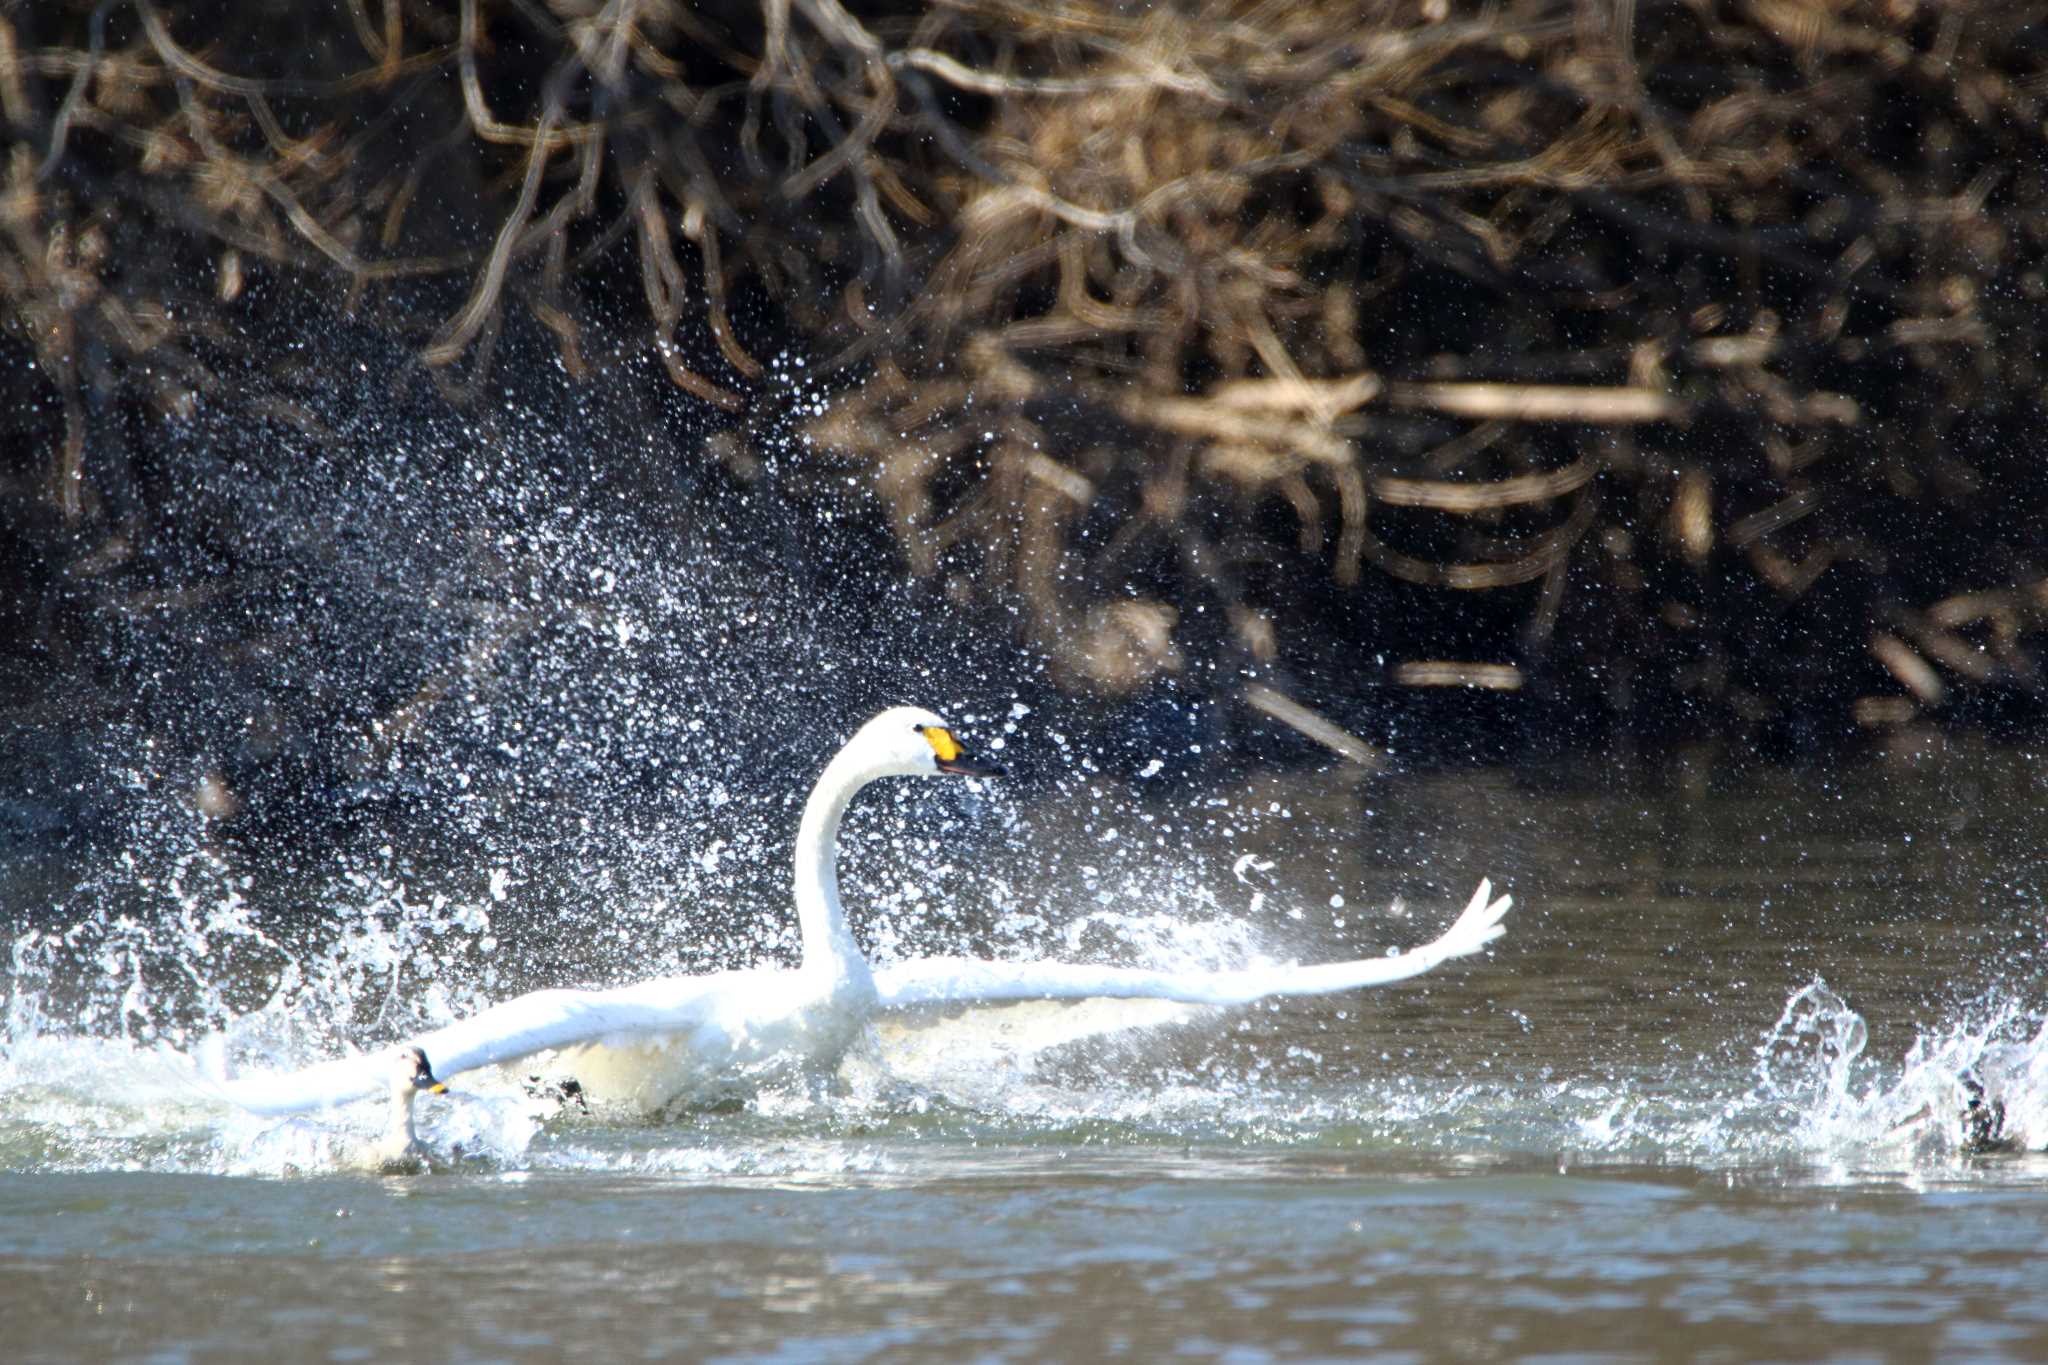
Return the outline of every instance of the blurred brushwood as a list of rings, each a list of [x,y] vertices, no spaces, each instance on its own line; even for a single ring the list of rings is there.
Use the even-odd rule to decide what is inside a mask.
[[[0,15],[0,320],[5,320],[4,523],[8,633],[42,670],[80,617],[131,598],[146,547],[212,532],[156,513],[182,476],[150,434],[203,398],[315,429],[321,351],[280,349],[252,320],[326,309],[388,329],[453,404],[508,381],[495,356],[507,326],[540,330],[569,374],[621,389],[645,355],[730,432],[663,457],[760,478],[761,452],[801,427],[804,458],[774,466],[798,496],[860,470],[909,568],[966,601],[1012,607],[1065,685],[1122,697],[1172,675],[1306,672],[1338,724],[1363,723],[1385,689],[1512,675],[1587,720],[1638,729],[2040,711],[2044,510],[2041,308],[2048,295],[2048,6],[1914,4],[1292,3],[1257,6],[957,3],[364,0],[319,7],[65,0]],[[837,378],[821,413],[793,415],[764,355],[791,347]],[[439,658],[391,688],[404,731],[433,703]],[[211,598],[151,582],[162,610]]]

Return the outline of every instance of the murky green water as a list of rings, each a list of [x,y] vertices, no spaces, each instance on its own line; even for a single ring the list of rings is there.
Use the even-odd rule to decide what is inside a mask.
[[[909,1168],[893,1176],[805,1181],[571,1173],[390,1182],[318,1180],[266,1182],[142,1174],[11,1177],[0,1183],[10,1332],[29,1358],[517,1359],[527,1357],[845,1360],[1412,1357],[2039,1358],[2048,1344],[2048,1286],[2039,1185],[2015,1180],[1910,1188],[1889,1182],[1841,1188],[1684,1169],[1612,1168],[1592,1174],[1445,1160],[1300,1159],[1253,1153],[1199,1162],[1115,1149],[1027,1163],[983,1146],[916,1155],[881,1145]]]
[[[111,1009],[82,1026],[60,1002],[107,998],[107,988],[62,979],[125,961],[17,953],[0,1064],[0,1298],[10,1360],[685,1358],[771,1360],[1538,1358],[2041,1359],[2048,1351],[2048,1156],[1960,1151],[1958,1072],[1972,1068],[1996,1088],[2022,1146],[2048,1145],[2043,779],[2031,754],[1968,749],[1874,761],[1826,774],[1673,767],[1356,782],[1302,775],[1197,795],[1026,806],[988,858],[1053,947],[1126,959],[1337,958],[1430,937],[1482,872],[1506,883],[1519,905],[1497,950],[1397,988],[1227,1011],[1028,1007],[888,1022],[834,1083],[647,1124],[569,1112],[480,1080],[424,1111],[445,1171],[388,1180],[337,1173],[333,1156],[378,1123],[374,1112],[260,1121],[175,1095]],[[919,902],[905,895],[887,916],[905,954]]]

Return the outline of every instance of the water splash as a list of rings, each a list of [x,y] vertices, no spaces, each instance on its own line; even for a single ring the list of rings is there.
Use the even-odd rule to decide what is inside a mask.
[[[316,901],[324,912],[309,923],[283,905],[263,906],[229,851],[209,845],[204,821],[188,818],[177,841],[155,830],[160,872],[139,852],[111,861],[73,891],[79,910],[58,903],[13,937],[0,1007],[0,1169],[150,1168],[275,1175],[340,1168],[382,1121],[376,1105],[268,1126],[224,1109],[214,1098],[220,1078],[372,1049],[452,1020],[529,984],[502,967],[501,936],[522,931],[515,901],[535,880],[531,866],[432,867],[387,843],[336,862],[296,898]],[[1044,898],[1025,911],[1022,870],[998,865],[990,906],[995,940],[1022,955],[1048,940],[1160,966],[1238,963],[1254,957],[1252,927],[1203,890],[1195,860],[1176,869],[1103,880],[1086,870],[1094,910],[1065,927]],[[1015,830],[1014,810],[997,803],[974,820],[906,785],[862,811],[863,845],[881,847],[884,871],[855,872],[849,885],[890,877],[872,918],[885,949],[908,955],[928,944],[958,952],[963,924],[933,910],[973,900],[952,894],[956,864],[937,858],[971,826]],[[499,1077],[461,1078],[459,1099],[424,1122],[429,1139],[460,1162],[526,1163],[549,1116],[534,1110]],[[1002,1035],[1013,1067],[1084,1037],[1189,1013],[1125,1007],[1090,1022],[1087,1009],[1065,1014],[1052,1031]],[[597,924],[626,948],[615,981],[678,970],[678,949],[660,945],[663,919],[615,912]],[[700,888],[731,892],[756,869],[723,856],[733,845],[716,839],[693,862]],[[969,1055],[969,1033],[960,1031],[949,1054]],[[860,1083],[849,1079],[844,1103],[859,1107]],[[682,949],[682,970],[701,966]]]
[[[555,1168],[800,1178],[802,1171],[885,1174],[889,1159],[833,1139],[835,1134],[961,1137],[1005,1142],[1296,1148],[1483,1156],[1554,1152],[1562,1164],[1621,1161],[1805,1169],[1811,1178],[1865,1179],[1873,1173],[1965,1169],[1961,1076],[1972,1075],[2005,1106],[2008,1137],[2039,1147],[2048,1064],[2048,1023],[2012,1001],[1980,1000],[1920,1034],[1896,1064],[1867,1057],[1868,1025],[1848,1002],[1817,979],[1791,993],[1777,1019],[1747,1043],[1748,1073],[1707,1070],[1681,1077],[1432,1079],[1398,1074],[1348,1086],[1280,1079],[1253,1065],[1233,1073],[1197,1066],[1134,1085],[1125,1064],[1186,1024],[1199,1037],[1225,1027],[1214,1012],[1137,1001],[974,1010],[878,1025],[872,1047],[850,1058],[835,1087],[773,1088],[726,1121],[713,1114],[686,1121],[695,1140],[678,1147],[669,1127],[636,1128],[582,1115],[495,1072],[462,1077],[451,1100],[423,1105],[423,1134],[444,1165],[466,1170]],[[11,1034],[0,1056],[0,1169],[163,1169],[280,1176],[339,1169],[382,1122],[381,1105],[362,1105],[310,1118],[263,1122],[210,1102],[203,1083],[211,1055],[189,1056],[130,1032],[93,1038],[51,1029],[46,1018],[30,1035]],[[334,955],[336,979],[375,985],[430,933],[418,927],[441,911],[408,903],[389,936]],[[1212,941],[1182,954],[1207,960],[1220,950]],[[1073,1057],[1090,1053],[1105,1064],[1074,1070]],[[17,962],[47,945],[16,946]]]
[[[1871,1057],[1869,1024],[1849,1000],[1818,979],[1789,992],[1774,1020],[1741,1025],[1666,1071],[1565,1064],[1544,1054],[1546,1021],[1535,1007],[1486,1014],[1520,1019],[1519,1053],[1453,1052],[1447,1074],[1423,1074],[1395,1054],[1347,1072],[1335,1054],[1375,1010],[1432,993],[1320,1002],[1282,1028],[1264,1007],[1226,1013],[1129,1001],[965,1011],[883,1022],[830,1088],[775,1085],[685,1150],[660,1129],[618,1128],[527,1096],[516,1077],[462,1076],[455,1099],[423,1105],[423,1130],[436,1151],[461,1169],[600,1168],[693,1170],[783,1169],[751,1143],[787,1152],[849,1132],[1021,1142],[1429,1152],[1458,1158],[1540,1154],[1562,1162],[1669,1162],[1837,1173],[1964,1170],[1966,1075],[2004,1108],[2005,1136],[2035,1149],[2048,1142],[2048,1025],[2020,987],[1963,1004],[1920,1030],[1900,1056]],[[706,965],[663,908],[687,893],[742,900],[759,877],[759,831],[676,829],[651,861],[681,885],[610,881],[601,896],[552,897],[537,858],[434,864],[387,842],[337,860],[283,904],[193,818],[154,846],[117,859],[8,943],[0,1017],[0,1170],[159,1168],[271,1175],[338,1169],[383,1119],[375,1104],[277,1125],[224,1110],[208,1089],[215,1077],[383,1046],[536,984],[564,984],[561,967],[524,968],[506,946],[534,933],[603,935],[596,985]],[[1288,859],[1245,861],[1267,839],[1237,815],[1226,840],[1160,849],[1148,806],[1091,782],[1080,839],[1049,839],[1030,809],[996,793],[952,795],[907,782],[856,808],[848,883],[884,959],[967,949],[1200,970],[1330,952],[1328,942],[1275,943],[1295,930]],[[752,960],[786,954],[788,917],[779,887],[761,895]],[[1342,914],[1393,940],[1422,931],[1412,920],[1351,907]],[[740,1119],[781,1124],[770,1139],[730,1127]],[[585,856],[631,866],[619,847],[597,844]],[[309,899],[323,909],[310,923],[291,909]],[[757,809],[731,798],[721,807],[749,819]]]

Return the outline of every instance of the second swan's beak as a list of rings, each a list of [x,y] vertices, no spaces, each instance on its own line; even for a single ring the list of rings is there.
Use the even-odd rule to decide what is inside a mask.
[[[921,727],[921,732],[933,751],[937,770],[942,773],[968,777],[996,777],[1005,775],[1003,769],[997,766],[975,762],[967,758],[962,747],[950,731],[938,726]]]

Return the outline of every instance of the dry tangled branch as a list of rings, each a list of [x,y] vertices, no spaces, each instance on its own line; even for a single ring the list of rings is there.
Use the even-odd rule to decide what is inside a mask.
[[[488,373],[507,318],[536,318],[576,376],[648,349],[682,391],[771,428],[763,345],[834,357],[849,382],[807,432],[813,459],[867,469],[913,572],[1024,608],[1028,634],[1074,686],[1124,694],[1194,663],[1373,653],[1378,683],[1423,687],[1538,674],[1625,712],[1658,702],[1762,715],[1817,687],[1846,715],[1857,696],[1944,706],[1957,684],[2038,691],[2041,478],[2015,452],[2043,409],[2037,315],[2048,290],[2044,6],[1933,6],[1902,0],[1661,5],[1302,0],[1258,5],[792,0],[350,0],[316,16],[235,4],[70,0],[0,16],[0,320],[37,362],[11,424],[38,489],[68,526],[91,526],[133,452],[106,409],[138,398],[172,413],[216,390],[254,281],[388,318],[458,398]],[[1965,624],[1941,623],[1945,603],[2006,603]]]
[[[1190,604],[1217,606],[1251,660],[1270,656],[1276,617],[1298,638],[1328,628],[1327,606],[1302,607],[1307,563],[1381,605],[1400,599],[1366,580],[1511,594],[1488,637],[1459,640],[1473,616],[1450,607],[1370,635],[1404,648],[1545,665],[1564,619],[1592,618],[1564,652],[1566,667],[1618,651],[1666,690],[1724,704],[1787,687],[1787,653],[1744,638],[1761,600],[1793,620],[1832,573],[1870,610],[1919,588],[1883,578],[1874,520],[1920,517],[1905,466],[2010,458],[1975,413],[1994,392],[2038,410],[2034,349],[2048,193],[2038,169],[2043,52],[2021,34],[2043,14],[1892,5],[1615,8],[1516,3],[1466,15],[1441,4],[1265,6],[1223,23],[1194,8],[991,3],[937,7],[912,50],[890,57],[928,114],[945,86],[996,100],[987,128],[951,150],[966,172],[953,241],[871,381],[811,429],[818,444],[870,464],[918,572],[952,574],[1027,603],[1036,636],[1081,684],[1123,691],[1180,664]],[[1946,546],[1947,573],[1969,583],[2019,583],[2039,572],[2039,542],[2014,525],[1998,542]],[[1102,604],[1177,614],[1147,642],[1126,645]],[[1883,686],[1882,674],[1849,670],[1824,680],[1831,690]],[[1439,676],[1394,663],[1383,676],[1400,686]],[[1967,675],[1973,659],[1947,650],[1940,667]],[[1274,566],[1289,538],[1304,563]]]

